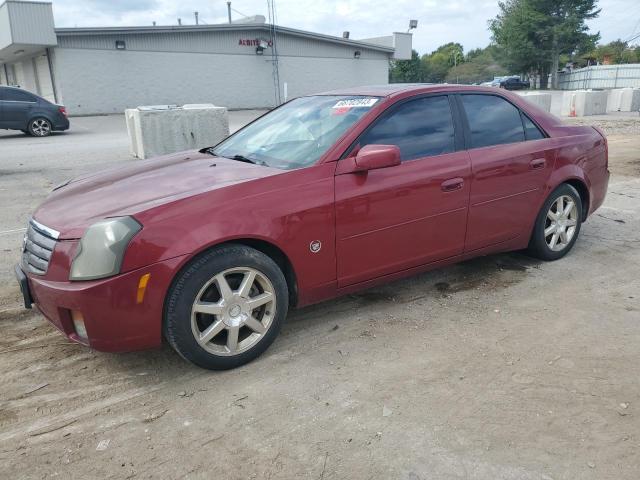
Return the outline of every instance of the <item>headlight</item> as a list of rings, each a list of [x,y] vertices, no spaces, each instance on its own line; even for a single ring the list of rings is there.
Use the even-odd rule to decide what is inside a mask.
[[[119,273],[126,249],[133,236],[141,230],[142,226],[131,217],[119,217],[111,219],[105,219],[90,226],[83,235],[71,267],[69,280],[91,280],[103,278],[115,275]]]

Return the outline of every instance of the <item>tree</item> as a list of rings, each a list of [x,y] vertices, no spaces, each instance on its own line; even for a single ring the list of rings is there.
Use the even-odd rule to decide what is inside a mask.
[[[599,37],[599,33],[589,35],[586,21],[597,17],[601,10],[596,8],[596,0],[506,0],[499,2],[500,12],[496,18],[490,21],[489,25],[494,41],[504,54],[506,65],[516,72],[538,72],[541,76],[541,88],[547,88],[547,76],[551,71],[553,88],[557,88],[557,74],[559,67],[560,56],[564,54],[571,55],[578,51],[584,51],[594,47]]]
[[[389,73],[389,79],[390,83],[410,83],[423,82],[425,76],[419,54],[416,50],[412,50],[412,58],[409,60],[392,60],[391,63]]]
[[[483,49],[479,48],[468,52],[465,58],[465,62],[459,64],[448,71],[445,80],[450,83],[478,83],[491,80],[496,77],[505,75],[509,72],[497,61],[498,55],[495,46],[491,45]]]
[[[598,45],[590,54],[597,59],[601,63],[607,60],[614,64],[635,63],[639,61],[640,59],[637,54],[640,50],[640,47],[630,48],[627,42],[619,39],[604,45]]]
[[[436,83],[443,82],[447,74],[452,67],[464,61],[464,51],[462,45],[454,42],[450,42],[439,47],[430,54],[426,54],[422,56],[421,60],[427,81]]]

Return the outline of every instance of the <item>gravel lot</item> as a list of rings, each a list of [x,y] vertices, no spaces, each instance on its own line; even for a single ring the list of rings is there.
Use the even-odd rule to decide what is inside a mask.
[[[0,478],[101,478],[346,479],[637,479],[640,460],[640,134],[609,127],[611,183],[605,206],[588,220],[572,253],[559,262],[540,263],[518,253],[485,257],[294,312],[277,340],[261,359],[236,370],[219,373],[203,371],[185,363],[167,347],[157,351],[115,355],[98,353],[68,342],[35,311],[22,311],[10,268],[18,258],[20,240],[27,216],[55,184],[69,177],[129,159],[122,116],[73,118],[71,132],[39,140],[12,133],[0,133],[0,362]],[[234,126],[249,120],[256,112],[237,112],[232,118]]]

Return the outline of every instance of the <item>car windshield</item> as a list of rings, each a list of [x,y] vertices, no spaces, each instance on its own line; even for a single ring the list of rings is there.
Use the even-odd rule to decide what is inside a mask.
[[[310,96],[295,99],[260,118],[245,128],[225,140],[209,152],[214,155],[282,169],[296,169],[311,165],[317,161],[335,142],[344,133],[379,101],[379,97],[355,96]]]

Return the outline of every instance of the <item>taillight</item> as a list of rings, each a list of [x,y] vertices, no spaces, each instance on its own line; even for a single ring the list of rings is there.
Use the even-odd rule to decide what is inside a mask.
[[[62,106],[60,106],[58,110],[59,110],[59,112],[65,116],[67,116],[67,114],[66,107]]]

